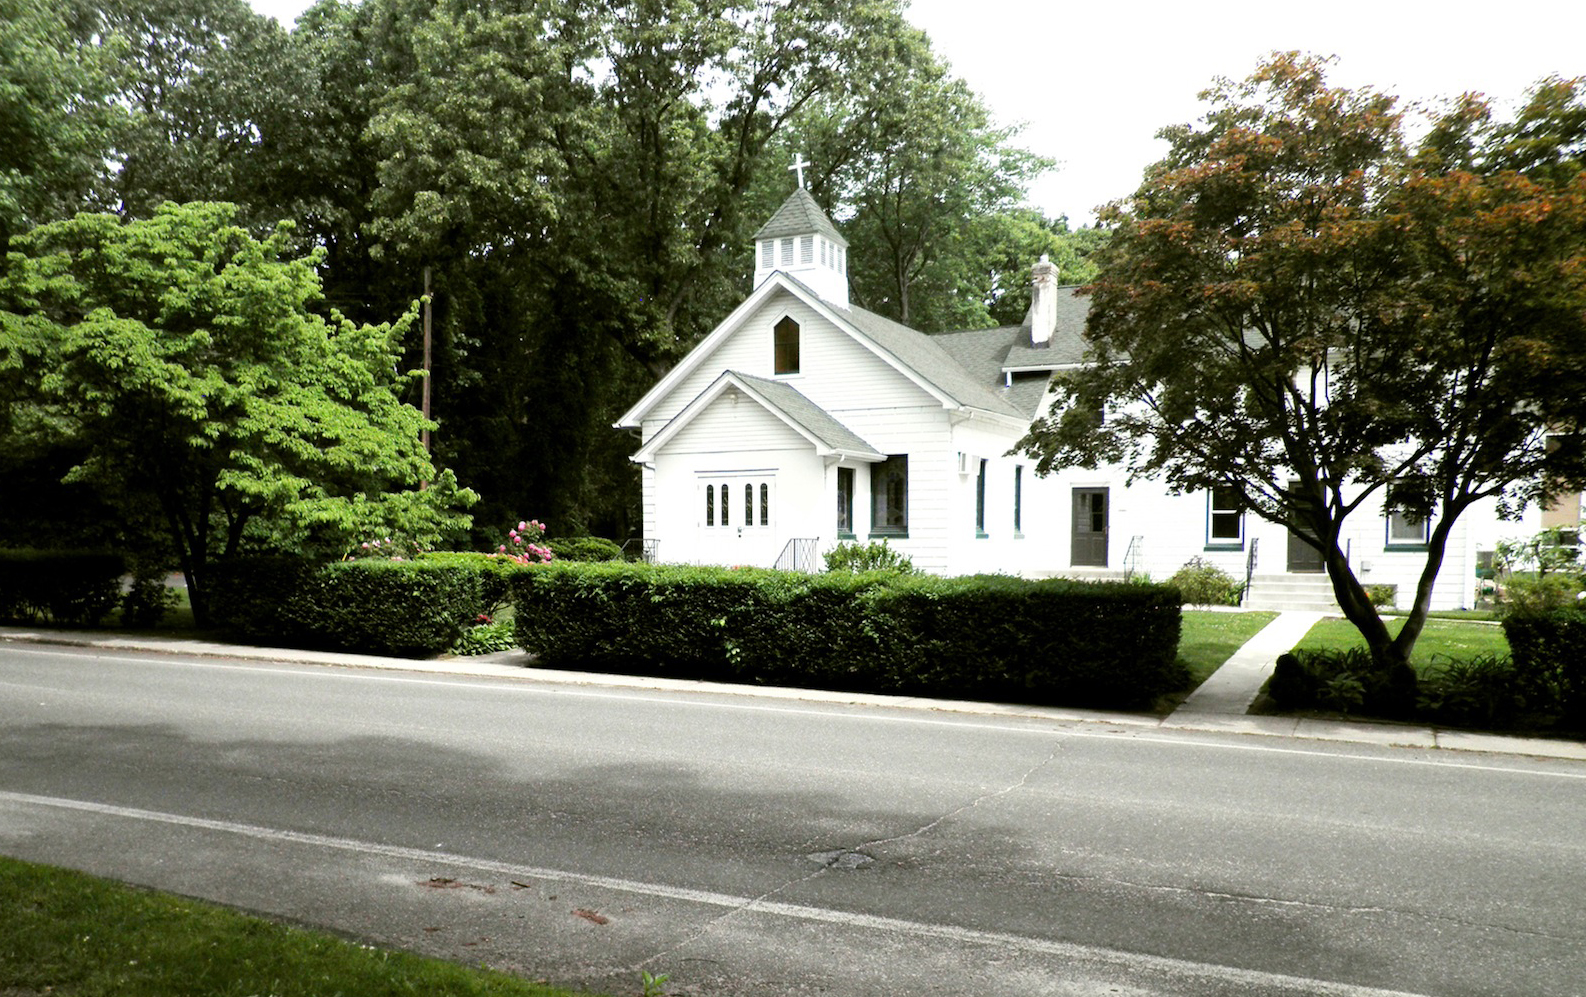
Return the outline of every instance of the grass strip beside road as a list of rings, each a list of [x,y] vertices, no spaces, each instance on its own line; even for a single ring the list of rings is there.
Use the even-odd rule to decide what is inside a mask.
[[[35,995],[66,992],[76,997],[183,997],[189,995],[337,994],[343,997],[389,997],[400,994],[479,995],[483,997],[589,997],[504,974],[421,956],[362,945],[319,932],[288,926],[202,902],[134,888],[71,871],[0,858],[0,994]]]

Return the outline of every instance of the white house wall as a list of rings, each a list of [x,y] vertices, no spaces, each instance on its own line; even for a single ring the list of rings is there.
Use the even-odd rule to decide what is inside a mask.
[[[653,538],[659,540],[659,557],[664,561],[771,566],[789,538],[815,536],[821,511],[829,508],[823,499],[825,464],[805,438],[755,402],[733,391],[717,398],[667,442],[655,459],[654,480],[668,482],[666,489],[651,488],[655,510]],[[740,488],[748,482],[757,486],[762,480],[771,484],[771,520],[765,527],[744,521]],[[720,525],[720,499],[715,499],[715,523],[707,524],[700,488],[707,484],[717,488],[725,482],[733,487],[727,527]]]
[[[728,369],[786,382],[842,421],[841,411],[861,406],[867,409],[895,407],[912,408],[938,404],[935,399],[793,295],[782,292],[771,297],[664,398],[645,417],[646,428],[662,426]],[[779,376],[774,373],[773,326],[784,316],[790,316],[800,325],[800,374]],[[856,426],[848,426],[863,438],[865,434]]]
[[[1126,475],[1120,468],[1076,469],[1063,470],[1026,489],[1026,540],[1038,538],[1043,562],[1031,574],[1091,576],[1096,571],[1072,566],[1070,523],[1074,488],[1106,487],[1109,491],[1108,573],[1122,573],[1131,542],[1138,538],[1135,555],[1128,567],[1153,579],[1164,581],[1192,558],[1200,558],[1242,581],[1253,541],[1257,543],[1256,576],[1287,573],[1288,534],[1284,528],[1247,513],[1244,518],[1244,540],[1238,549],[1217,549],[1208,536],[1208,496],[1204,491],[1172,496],[1159,484],[1145,479],[1125,488]],[[1396,584],[1400,606],[1408,606],[1425,562],[1425,550],[1388,547],[1381,500],[1368,501],[1348,518],[1341,540],[1359,580],[1365,585]],[[1434,590],[1434,609],[1470,607],[1475,593],[1476,552],[1492,548],[1477,536],[1491,519],[1491,509],[1471,509],[1454,525]],[[1034,521],[1028,504],[1033,501],[1043,504],[1042,514]]]

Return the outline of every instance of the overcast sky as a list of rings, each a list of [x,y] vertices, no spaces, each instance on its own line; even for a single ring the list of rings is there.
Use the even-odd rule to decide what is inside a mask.
[[[1022,145],[1059,162],[1058,169],[1032,187],[1031,200],[1050,215],[1066,214],[1075,223],[1089,222],[1097,205],[1132,192],[1145,168],[1166,150],[1152,135],[1164,125],[1193,121],[1201,113],[1197,95],[1219,76],[1242,78],[1270,51],[1296,49],[1340,58],[1328,78],[1335,84],[1381,88],[1412,102],[1478,91],[1509,107],[1533,83],[1547,75],[1586,76],[1586,0],[1529,0],[1512,6],[1464,0],[1194,0],[1096,0],[1067,4],[1044,0],[910,0],[911,19],[929,33],[935,49],[982,95],[1002,123],[1025,123]],[[253,7],[289,25],[308,0],[251,0]]]

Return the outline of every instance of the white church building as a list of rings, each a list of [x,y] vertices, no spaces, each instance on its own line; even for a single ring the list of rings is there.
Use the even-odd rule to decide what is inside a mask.
[[[754,286],[750,295],[615,424],[640,433],[644,534],[660,562],[758,566],[801,564],[842,541],[885,540],[925,571],[949,575],[998,572],[1029,576],[1114,577],[1142,573],[1163,581],[1194,556],[1215,564],[1240,580],[1251,574],[1250,606],[1325,608],[1332,601],[1316,552],[1217,493],[1171,495],[1146,481],[1127,486],[1123,468],[1071,469],[1037,479],[1031,458],[1008,453],[1050,402],[1051,375],[1084,362],[1086,301],[1056,282],[1056,267],[1043,259],[1032,270],[1031,308],[1022,326],[926,335],[849,303],[846,242],[809,193],[800,187],[756,234]],[[1424,561],[1427,527],[1379,509],[1354,514],[1342,542],[1363,585],[1394,584],[1407,604]],[[1434,609],[1470,606],[1476,593],[1478,557],[1502,537],[1528,535],[1539,523],[1500,523],[1489,504],[1465,513],[1450,542],[1434,596]]]

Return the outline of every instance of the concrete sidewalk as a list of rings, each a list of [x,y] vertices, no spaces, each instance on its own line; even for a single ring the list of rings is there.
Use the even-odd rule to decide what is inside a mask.
[[[1184,719],[1195,715],[1234,716],[1246,714],[1266,681],[1271,676],[1277,657],[1293,648],[1325,614],[1311,611],[1285,611],[1249,640],[1181,704],[1171,716],[1175,719]]]
[[[1284,637],[1298,627],[1300,636],[1313,624],[1297,618],[1274,630],[1286,618],[1322,615],[1285,613],[1253,638],[1203,686],[1218,682],[1197,707],[1186,710],[1194,696],[1167,718],[1147,714],[841,692],[557,670],[536,668],[527,652],[511,651],[473,657],[413,659],[232,644],[172,635],[0,627],[0,641],[89,648],[102,652],[145,652],[264,663],[371,669],[641,691],[678,692],[837,705],[863,706],[994,717],[1036,719],[1075,724],[1096,724],[1142,732],[1153,730],[1199,731],[1378,745],[1482,752],[1586,761],[1586,743],[1553,739],[1443,731],[1408,725],[1246,715],[1233,707],[1243,696],[1246,707],[1264,681],[1277,655],[1291,648],[1299,636]]]

